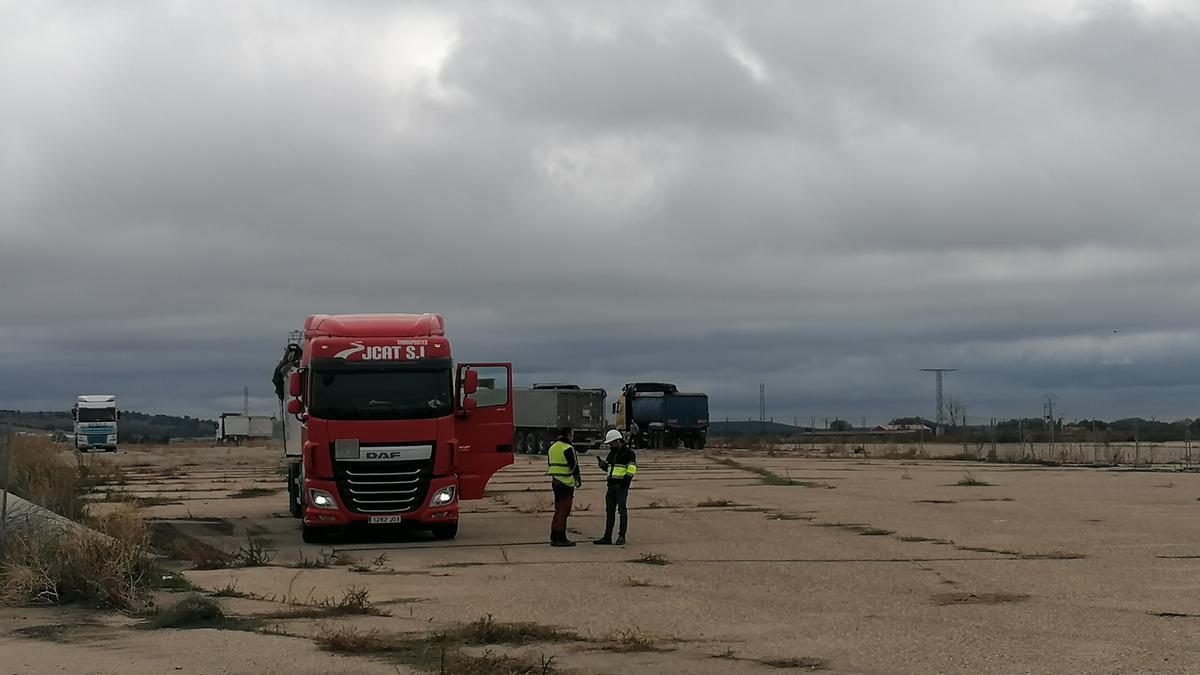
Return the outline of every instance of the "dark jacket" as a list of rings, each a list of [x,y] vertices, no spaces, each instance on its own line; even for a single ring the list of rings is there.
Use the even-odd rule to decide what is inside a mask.
[[[608,472],[608,467],[614,464],[636,465],[636,454],[631,448],[625,446],[618,448],[614,448],[610,450],[607,456],[601,463],[601,468]],[[621,478],[608,477],[607,485],[623,485],[627,487],[631,484],[633,478],[632,474]]]

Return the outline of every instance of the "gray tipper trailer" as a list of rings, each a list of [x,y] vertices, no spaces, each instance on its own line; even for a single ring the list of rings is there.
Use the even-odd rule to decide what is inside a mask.
[[[239,445],[242,441],[253,439],[270,439],[274,437],[276,418],[267,416],[255,416],[236,413],[222,413],[218,419],[216,439],[218,443],[232,442]]]
[[[575,435],[574,446],[581,451],[598,448],[606,430],[605,405],[606,393],[604,389],[583,389],[576,385],[562,384],[536,384],[527,389],[514,389],[513,412],[515,433],[514,444],[519,452],[531,454],[545,454],[550,444],[557,439],[558,428],[571,425]]]

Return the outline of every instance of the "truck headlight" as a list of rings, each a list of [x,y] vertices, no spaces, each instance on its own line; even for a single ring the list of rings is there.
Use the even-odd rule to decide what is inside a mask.
[[[456,495],[456,489],[453,485],[440,489],[434,493],[429,503],[429,507],[439,507],[448,505],[454,502]]]
[[[326,509],[337,509],[336,502],[332,495],[325,491],[309,488],[310,503],[317,508]]]

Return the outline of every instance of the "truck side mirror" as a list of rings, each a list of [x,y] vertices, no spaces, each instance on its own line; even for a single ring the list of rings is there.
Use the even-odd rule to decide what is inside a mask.
[[[291,398],[287,404],[287,412],[292,415],[297,415],[304,411],[302,402],[296,398]]]
[[[70,412],[72,420],[77,420],[78,417],[77,412],[77,408],[72,408]]]
[[[302,394],[303,384],[300,372],[294,372],[290,374],[289,381],[289,395],[294,398],[298,397]]]
[[[464,371],[462,386],[463,393],[468,395],[473,394],[478,390],[479,384],[479,378],[478,371],[470,369]],[[463,408],[467,408],[465,404]],[[464,404],[467,402],[464,399]]]
[[[620,411],[620,403],[618,402],[614,402],[611,407],[611,412],[614,414],[618,414]]]
[[[121,411],[118,410],[116,413],[116,419],[119,420],[121,419],[122,415]]]
[[[462,414],[466,415],[473,411],[478,407],[478,403],[475,399],[468,396],[463,399],[462,404]]]

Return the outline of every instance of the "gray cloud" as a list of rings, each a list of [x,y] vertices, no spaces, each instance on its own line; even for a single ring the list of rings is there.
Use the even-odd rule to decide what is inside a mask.
[[[713,393],[715,417],[755,414],[758,382],[766,382],[777,417],[931,415],[932,381],[918,367],[958,366],[947,386],[978,417],[1036,414],[1042,393],[1057,391],[1066,415],[1189,415],[1195,387],[1200,199],[1190,182],[1200,165],[1195,122],[1200,96],[1186,79],[1197,67],[1197,15],[1112,2],[1082,13],[1045,16],[1014,3],[980,9],[931,0],[904,4],[849,2],[815,9],[784,2],[747,6],[686,1],[647,9],[638,4],[359,4],[0,5],[0,407],[59,408],[82,390],[115,390],[134,408],[206,415],[240,405],[241,386],[251,385],[257,406],[270,407],[268,373],[288,331],[313,312],[441,311],[461,358],[514,360],[521,381],[572,380],[614,388],[631,379],[664,378]]]

